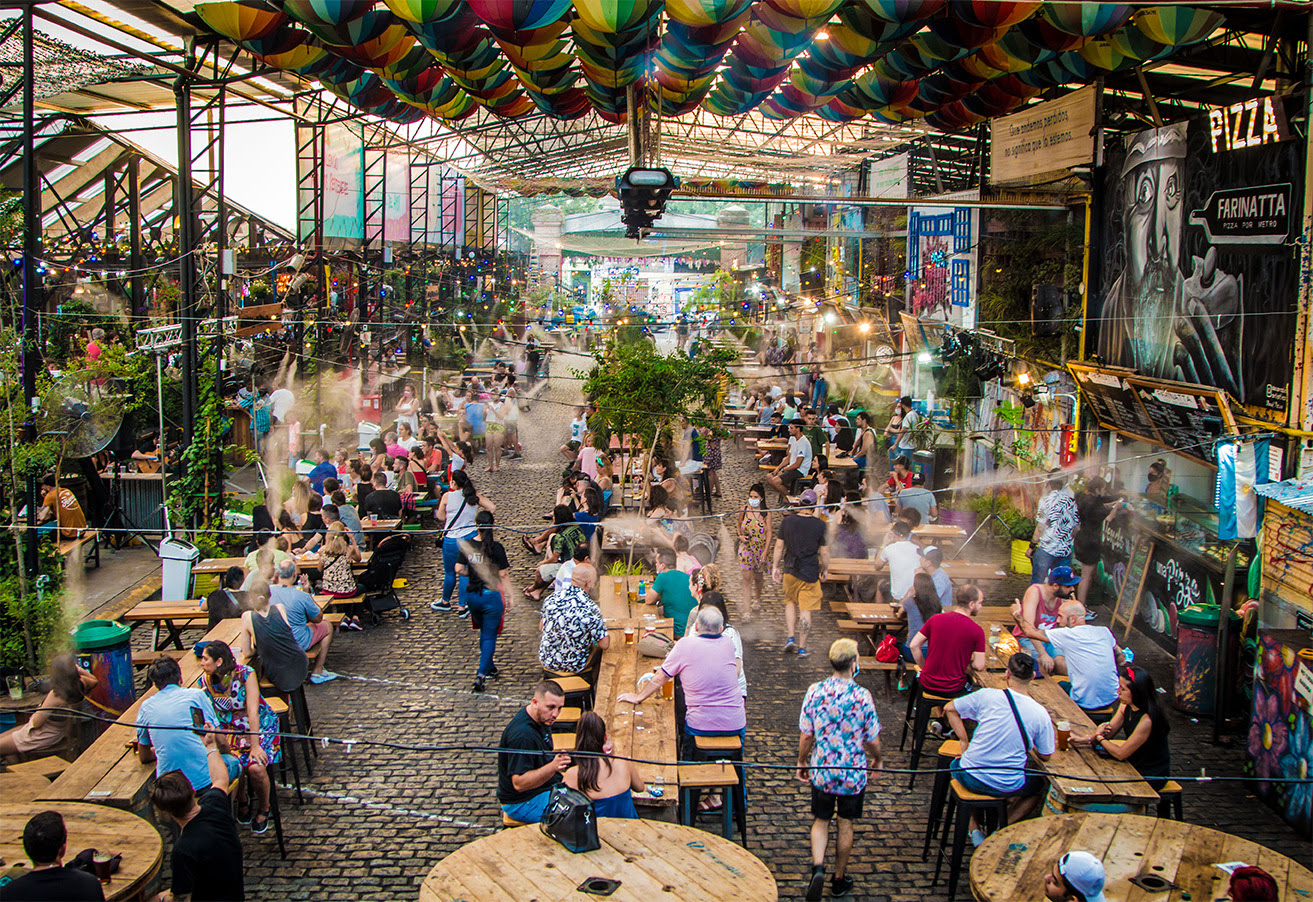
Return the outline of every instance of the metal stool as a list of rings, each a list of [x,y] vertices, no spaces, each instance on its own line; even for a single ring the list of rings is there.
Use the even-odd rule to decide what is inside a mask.
[[[974,793],[967,789],[956,779],[951,779],[949,787],[949,796],[932,887],[937,884],[946,852],[947,839],[950,822],[954,827],[954,833],[948,880],[948,900],[953,902],[960,873],[972,813],[980,814],[981,829],[987,834],[999,826],[1006,826],[1008,799]],[[990,826],[989,815],[994,817],[994,825]]]
[[[961,744],[956,738],[942,743],[938,751],[938,757],[936,766],[935,781],[929,806],[926,832],[922,860],[927,860],[932,840],[937,836],[947,800],[949,782],[951,776],[949,770],[952,761],[961,756]]]
[[[727,839],[733,839],[734,811],[734,797],[740,784],[736,771],[728,762],[710,763],[711,764],[682,765],[677,768],[681,797],[681,823],[687,826],[696,826],[698,812],[695,799],[698,794],[693,790],[710,789],[721,789],[724,801],[722,807],[722,835]],[[740,827],[740,836],[746,842]]]
[[[282,745],[282,751],[280,763],[280,778],[285,784],[289,763],[292,772],[297,795],[297,804],[301,805],[304,801],[301,780],[294,747],[291,740],[285,740]],[[289,708],[287,702],[282,697],[275,695],[265,699],[278,718],[278,724],[279,732],[284,735],[291,732],[289,718]]]
[[[909,789],[914,788],[915,781],[932,709],[946,704],[953,699],[949,697],[923,692],[919,676],[914,679],[909,695],[907,712],[904,721],[902,735],[900,741],[900,752],[906,744],[909,725],[911,725],[913,746],[911,751]]]

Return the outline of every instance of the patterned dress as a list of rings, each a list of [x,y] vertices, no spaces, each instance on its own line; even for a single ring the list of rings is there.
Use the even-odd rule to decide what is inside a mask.
[[[742,535],[739,547],[740,565],[742,570],[765,572],[768,567],[767,558],[767,549],[769,537],[766,533],[766,516],[760,512],[748,510],[743,520]]]
[[[201,674],[200,685],[210,696],[219,719],[221,729],[249,733],[250,728],[247,713],[246,682],[252,671],[249,666],[238,664],[229,679],[226,690],[213,686],[208,675]],[[261,744],[270,765],[279,762],[281,753],[281,740],[277,716],[267,702],[260,698],[259,710]],[[250,735],[229,736],[243,769],[250,765]]]
[[[713,434],[706,435],[705,445],[704,465],[706,469],[713,470],[720,470],[722,467],[722,458],[721,437]]]

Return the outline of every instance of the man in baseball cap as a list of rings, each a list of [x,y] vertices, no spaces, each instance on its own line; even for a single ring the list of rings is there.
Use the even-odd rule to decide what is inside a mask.
[[[1105,870],[1101,861],[1090,853],[1083,851],[1073,851],[1062,856],[1044,880],[1045,898],[1054,902],[1107,902],[1103,891],[1105,883]]]
[[[1071,567],[1067,565],[1060,565],[1049,569],[1047,580],[1050,585],[1070,588],[1078,585],[1080,581],[1079,576],[1075,575]],[[1071,592],[1058,595],[1064,599],[1071,597]]]

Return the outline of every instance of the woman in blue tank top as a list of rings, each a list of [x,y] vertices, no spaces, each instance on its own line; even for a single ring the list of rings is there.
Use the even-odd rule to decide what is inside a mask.
[[[573,765],[562,775],[565,784],[584,793],[593,801],[597,817],[639,818],[632,797],[632,792],[645,792],[645,784],[635,765],[630,761],[612,758],[610,754],[611,746],[603,718],[589,710],[582,715],[576,730],[576,752],[587,754],[575,756]]]

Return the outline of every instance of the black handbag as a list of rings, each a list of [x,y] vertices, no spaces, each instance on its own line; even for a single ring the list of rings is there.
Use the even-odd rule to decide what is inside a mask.
[[[562,784],[553,787],[540,825],[542,832],[556,841],[573,853],[587,852],[600,849],[595,810],[592,801],[583,793]]]

